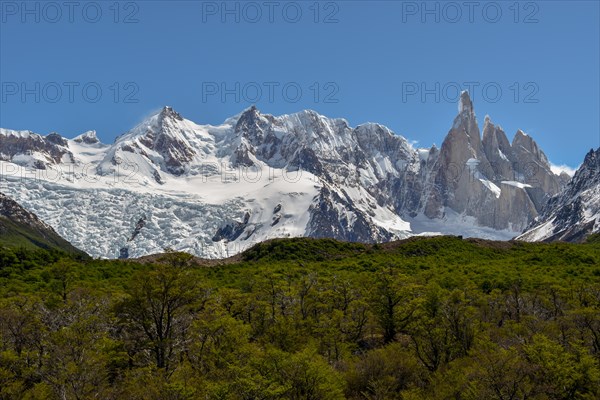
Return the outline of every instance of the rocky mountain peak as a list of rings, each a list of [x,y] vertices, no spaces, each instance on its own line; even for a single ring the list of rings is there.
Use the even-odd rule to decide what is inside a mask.
[[[472,143],[473,150],[477,151],[480,146],[480,132],[477,123],[473,104],[467,91],[463,91],[461,94],[458,105],[458,115],[455,117],[452,128],[447,136],[454,136],[457,134],[460,136],[466,135],[467,136],[466,140]]]
[[[600,174],[600,147],[598,150],[590,149],[590,151],[585,155],[583,166],[588,169],[594,170],[595,172]]]
[[[169,106],[164,106],[159,114],[159,123],[161,123],[166,119],[174,119],[179,121],[183,121],[183,117],[171,107]]]
[[[550,167],[549,162],[546,155],[539,147],[533,138],[519,129],[513,138],[512,147],[514,151],[520,159],[524,167],[527,161],[539,162],[543,168],[549,169]]]
[[[511,145],[506,135],[501,126],[495,125],[487,115],[484,126],[482,142],[485,152],[489,159],[498,157],[505,159],[510,160],[511,150]]]
[[[470,98],[468,91],[462,91],[460,97],[458,105],[458,110],[459,114],[461,114],[465,112],[470,113],[474,113],[473,104]]]
[[[5,137],[12,136],[24,138],[34,135],[39,136],[31,131],[27,130],[21,131],[17,131],[9,129],[4,128],[0,128],[0,135]]]
[[[547,158],[533,139],[522,131],[518,131],[511,144],[500,126],[494,124],[489,116],[484,117],[483,139],[480,134],[472,102],[467,92],[462,92],[459,104],[459,113],[443,143],[434,170],[435,182],[434,189],[428,195],[425,211],[426,216],[438,218],[442,216],[445,208],[474,217],[481,225],[492,226],[496,229],[510,229],[516,232],[524,229],[529,221],[538,214],[550,196],[559,192],[562,180],[551,171]]]
[[[73,141],[77,143],[94,144],[100,143],[95,130],[91,130],[84,133],[74,138]]]
[[[541,153],[538,145],[532,137],[519,129],[516,133],[513,139],[512,146],[515,150],[519,151],[519,148],[523,149],[535,155],[540,155]]]
[[[529,150],[533,147],[532,146],[533,139],[527,134],[520,129],[518,129],[514,137],[512,142],[513,146],[518,145],[516,146],[521,145],[527,149]]]
[[[258,121],[260,120],[260,113],[256,106],[252,105],[252,106],[248,108],[241,113],[239,118],[235,127],[235,131],[238,132],[250,129],[258,125]]]
[[[507,181],[515,181],[515,167],[514,163],[515,157],[513,153],[512,148],[505,133],[500,126],[494,125],[488,117],[484,126],[482,143],[485,154],[489,162],[493,172],[493,177],[498,181],[506,180]]]
[[[481,144],[481,137],[472,102],[467,91],[462,91],[459,103],[459,112],[455,119],[452,127],[442,144],[442,152],[446,152],[451,153],[455,156],[453,161],[463,166],[465,161],[471,158],[481,159],[483,151]]]
[[[68,147],[68,141],[60,135],[54,132],[44,136],[28,131],[14,131],[6,129],[1,129],[0,132],[2,139],[0,150],[0,160],[7,161],[11,161],[18,165],[40,169],[46,169],[47,166],[61,163],[65,155],[72,163],[74,159]]]
[[[184,174],[188,169],[190,163],[197,153],[192,141],[196,140],[198,126],[190,121],[186,120],[177,112],[170,107],[166,106],[157,113],[147,118],[132,129],[115,139],[115,144],[108,149],[106,154],[97,169],[101,175],[115,172],[115,166],[125,160],[128,165],[135,165],[150,172],[148,178],[162,184],[163,180],[160,176],[159,169],[177,176]]]
[[[600,184],[600,148],[597,150],[591,149],[586,155],[583,163],[575,173],[572,179],[566,189],[571,191],[571,196],[587,188]]]
[[[49,142],[60,146],[66,146],[68,145],[68,141],[59,134],[55,132],[53,132],[49,134],[44,138]]]

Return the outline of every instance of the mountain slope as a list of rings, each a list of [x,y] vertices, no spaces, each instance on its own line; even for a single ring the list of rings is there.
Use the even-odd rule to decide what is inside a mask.
[[[405,138],[374,122],[352,127],[343,119],[326,117],[310,110],[279,116],[263,114],[253,106],[217,126],[201,125],[186,119],[168,106],[117,138],[112,145],[101,144],[92,130],[71,140],[1,129],[0,162],[6,163],[5,190],[27,208],[36,213],[77,246],[98,257],[137,257],[162,251],[167,247],[209,258],[228,257],[270,238],[302,236],[364,242],[383,242],[423,234],[453,234],[506,240],[517,235],[536,217],[548,199],[559,191],[563,179],[552,173],[546,156],[531,138],[519,130],[511,144],[501,128],[485,118],[482,138],[470,98],[466,92],[461,95],[458,114],[441,148],[415,149]]]
[[[85,255],[85,253],[76,248],[56,233],[53,228],[43,222],[34,214],[26,210],[13,200],[0,192],[0,246],[38,248],[60,250],[74,254]]]
[[[583,242],[591,234],[600,232],[600,149],[591,151],[587,154],[581,167],[577,170],[572,179],[567,185],[562,192],[550,200],[541,214],[532,224],[525,233],[517,238],[521,240],[532,241],[558,241]]]

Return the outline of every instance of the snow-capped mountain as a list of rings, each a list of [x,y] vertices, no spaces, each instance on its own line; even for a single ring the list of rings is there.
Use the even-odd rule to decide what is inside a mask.
[[[542,213],[532,223],[526,232],[517,239],[529,241],[561,241],[580,242],[585,240],[590,234],[600,232],[600,148],[594,152],[593,148],[586,156],[583,163],[563,191],[548,201]]]
[[[73,155],[68,146],[68,141],[56,133],[52,133],[44,137],[29,131],[14,131],[0,128],[0,137],[2,141],[0,149],[0,159],[4,161],[10,161],[21,166],[39,169],[45,169],[47,165],[51,165],[74,162]]]
[[[374,122],[352,127],[343,119],[330,119],[311,111],[272,117],[252,107],[216,126],[196,124],[167,107],[117,138],[112,145],[101,144],[92,130],[68,141],[57,134],[43,136],[27,131],[0,130],[0,152],[4,190],[53,226],[58,232],[91,255],[103,257],[133,257],[161,251],[166,247],[188,251],[203,257],[224,257],[241,251],[255,243],[274,237],[306,236],[368,242],[391,240],[417,234],[447,233],[507,240],[522,231],[538,214],[549,197],[559,192],[564,179],[552,173],[548,159],[531,138],[519,130],[510,144],[501,128],[485,118],[482,139],[470,97],[466,92],[461,95],[458,114],[441,148],[415,149],[403,137]]]

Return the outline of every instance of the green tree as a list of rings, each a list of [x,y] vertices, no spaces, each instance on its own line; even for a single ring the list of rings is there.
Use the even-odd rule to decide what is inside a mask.
[[[417,308],[419,291],[418,286],[412,284],[408,278],[400,274],[392,267],[387,267],[375,274],[375,281],[372,283],[373,287],[371,297],[372,309],[382,329],[384,343],[389,343],[395,339],[397,333],[404,331],[407,326],[411,323],[414,314]]]
[[[78,264],[69,259],[63,258],[58,261],[51,266],[49,271],[53,282],[53,286],[58,293],[63,302],[67,303],[67,297],[71,289],[74,279],[75,281]]]
[[[187,330],[192,320],[191,315],[187,310],[194,304],[206,299],[207,293],[200,288],[190,270],[191,256],[177,253],[169,253],[148,271],[140,271],[134,275],[126,292],[128,296],[118,305],[118,312],[129,336],[129,343],[134,353],[149,350],[153,357],[155,366],[160,369],[169,370],[174,356],[185,348]]]

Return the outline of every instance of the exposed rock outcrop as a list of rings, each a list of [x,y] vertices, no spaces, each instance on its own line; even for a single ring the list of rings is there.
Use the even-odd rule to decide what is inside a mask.
[[[533,221],[524,234],[520,235],[518,239],[529,241],[561,241],[580,242],[586,239],[590,234],[600,232],[600,149],[595,150],[591,149],[586,156],[583,163],[576,172],[571,180],[560,193],[549,200],[538,217]]]

